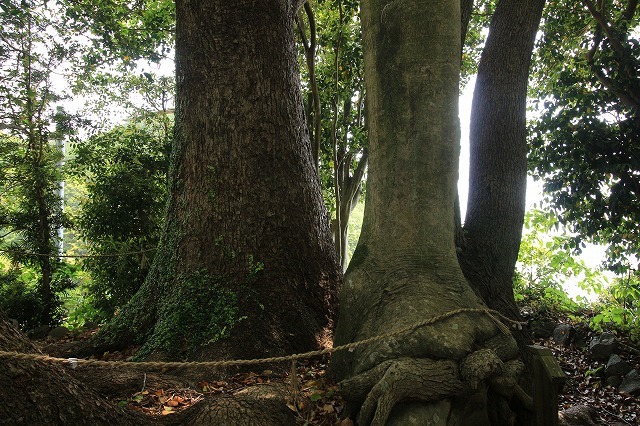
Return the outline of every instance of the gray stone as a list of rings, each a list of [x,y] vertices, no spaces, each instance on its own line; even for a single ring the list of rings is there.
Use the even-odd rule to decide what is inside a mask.
[[[56,340],[60,340],[64,338],[69,334],[69,329],[65,328],[67,327],[60,326],[53,329],[48,333],[48,337],[53,339]]]
[[[603,333],[602,335],[594,337],[591,341],[589,345],[589,351],[593,359],[600,360],[608,360],[611,355],[618,352],[619,345],[614,335],[610,333]]]
[[[640,395],[640,375],[637,370],[634,369],[627,373],[624,377],[618,389],[622,392],[634,395]]]
[[[93,330],[99,327],[100,326],[96,323],[91,321],[86,321],[83,326],[84,329],[87,330]]]
[[[49,326],[39,326],[27,332],[27,336],[32,339],[42,339],[46,337],[48,333],[51,329]]]
[[[618,388],[622,382],[622,378],[623,377],[615,375],[617,376],[611,376],[606,378],[606,384],[615,388]]]
[[[19,322],[15,319],[8,319],[8,322],[14,327],[18,330],[20,330],[20,326]]]
[[[587,347],[588,340],[588,336],[590,331],[589,328],[583,325],[578,325],[575,327],[575,335],[572,342],[574,346],[582,349]]]
[[[575,405],[559,412],[558,417],[558,426],[596,426],[597,424],[598,413],[595,407],[588,405]]]
[[[616,354],[612,354],[607,362],[605,370],[605,374],[607,377],[612,376],[623,376],[627,374],[632,369],[631,365],[627,362],[623,360]]]
[[[553,339],[556,343],[561,344],[567,346],[572,342],[576,332],[574,328],[570,325],[566,324],[559,324],[553,331],[552,335]]]
[[[546,338],[551,337],[553,331],[558,325],[556,322],[547,320],[533,320],[530,324],[531,331],[533,338]]]

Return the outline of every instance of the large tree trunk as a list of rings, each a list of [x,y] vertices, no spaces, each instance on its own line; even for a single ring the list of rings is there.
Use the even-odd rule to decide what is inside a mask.
[[[518,254],[525,211],[527,164],[526,118],[526,100],[529,69],[534,40],[540,20],[545,0],[500,0],[490,25],[490,30],[481,58],[474,92],[470,133],[470,180],[468,205],[464,226],[464,235],[460,259],[462,268],[473,289],[491,307],[511,317],[517,318],[519,313],[514,300],[512,279]]]
[[[183,0],[176,1],[176,40],[177,98],[171,194],[164,234],[151,271],[142,288],[97,340],[126,344],[136,341],[143,344],[140,354],[168,357],[191,355],[196,358],[257,357],[306,350],[318,346],[331,324],[340,274],[330,236],[330,230],[310,152],[310,145],[304,122],[293,24],[298,5],[286,0],[261,1]]]
[[[460,52],[460,0],[424,0],[402,1],[371,0],[361,3],[364,44],[370,152],[365,212],[361,236],[345,277],[335,344],[341,344],[383,334],[459,308],[483,308],[483,303],[470,288],[459,266],[454,245],[454,205],[459,147],[459,130],[457,101]],[[500,388],[494,379],[484,380],[501,368],[514,383],[522,363],[514,359],[518,351],[513,338],[500,334],[487,315],[466,313],[452,316],[402,336],[383,338],[360,349],[335,354],[333,365],[351,409],[358,413],[359,424],[488,424],[487,403],[487,383]],[[498,390],[507,396],[513,390],[507,386]]]

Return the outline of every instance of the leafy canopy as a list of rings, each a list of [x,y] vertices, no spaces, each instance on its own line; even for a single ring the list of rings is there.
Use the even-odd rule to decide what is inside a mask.
[[[571,225],[576,234],[572,245],[578,250],[581,240],[610,243],[610,268],[620,273],[629,268],[629,255],[640,254],[640,232],[637,224],[640,220],[640,18],[636,2],[606,1],[595,4],[588,0],[580,2],[561,0],[549,2],[544,19],[544,34],[538,45],[533,92],[540,117],[534,125],[531,143],[530,164],[535,176],[545,181],[544,189],[553,208],[563,223]]]

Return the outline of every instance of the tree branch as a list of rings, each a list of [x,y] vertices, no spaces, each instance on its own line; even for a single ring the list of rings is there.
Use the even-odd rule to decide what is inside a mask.
[[[474,0],[461,0],[461,45],[464,47],[467,31],[468,33],[468,28],[474,5]]]
[[[597,10],[595,4],[590,0],[581,0],[582,2],[587,8],[593,17],[602,29],[606,35],[613,49],[619,54],[625,56],[625,50],[617,36],[614,34],[606,20],[606,19],[602,12]]]
[[[629,0],[627,4],[627,7],[624,14],[624,18],[628,21],[631,21],[634,15],[638,5],[638,0]]]
[[[587,53],[586,56],[587,61],[593,65],[593,61],[596,53],[601,43],[602,39],[602,31],[600,27],[597,27],[594,36],[593,41],[593,45]]]
[[[296,21],[305,53],[305,58],[309,74],[310,85],[313,105],[313,124],[312,147],[312,155],[316,173],[319,173],[319,156],[321,129],[321,107],[315,72],[315,56],[317,41],[317,35],[315,18],[310,4],[308,1],[304,3],[304,8],[309,24],[309,31],[310,29],[309,39],[307,39],[302,23],[302,20],[298,14]]]
[[[632,94],[626,92],[618,88],[613,80],[608,77],[600,70],[595,68],[594,65],[593,69],[596,76],[603,86],[604,86],[619,98],[621,102],[622,102],[631,109],[636,108],[640,108],[640,99]]]

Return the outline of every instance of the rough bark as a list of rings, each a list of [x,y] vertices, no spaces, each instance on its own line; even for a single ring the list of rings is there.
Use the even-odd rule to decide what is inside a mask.
[[[516,319],[519,313],[513,297],[512,279],[518,254],[525,211],[526,179],[527,173],[526,108],[527,83],[533,45],[545,0],[501,0],[498,4],[490,25],[489,35],[481,56],[473,99],[470,132],[470,180],[468,205],[464,226],[464,236],[460,258],[462,268],[473,289],[490,307]]]
[[[238,426],[275,426],[296,425],[296,419],[293,413],[286,405],[287,389],[282,385],[272,385],[255,386],[232,396],[221,396],[196,407],[187,414],[178,424],[217,426],[233,425]]]
[[[132,301],[97,340],[102,343],[123,345],[136,340],[143,344],[142,353],[162,357],[177,356],[168,352],[188,348],[198,339],[210,344],[196,351],[193,358],[223,358],[256,357],[307,350],[316,347],[331,324],[340,274],[332,244],[328,220],[314,168],[304,121],[293,26],[299,2],[280,0],[265,1],[177,0],[176,52],[177,94],[171,194],[164,233],[149,277]]]
[[[283,384],[267,384],[250,387],[231,396],[210,397],[183,412],[161,417],[150,417],[121,407],[115,402],[128,398],[145,384],[148,389],[186,388],[191,384],[181,378],[129,369],[120,369],[93,367],[80,367],[73,369],[62,365],[39,361],[24,361],[3,357],[0,372],[0,424],[33,426],[38,425],[185,425],[249,425],[272,426],[295,425],[296,421],[294,414],[286,405],[290,390]],[[24,353],[40,353],[36,346],[14,327],[0,313],[0,350]],[[199,379],[205,376],[205,372],[200,372]]]
[[[3,359],[0,371],[0,424],[17,425],[80,425],[84,424],[101,425],[143,425],[148,423],[144,417],[135,413],[128,412],[102,397],[84,383],[71,376],[65,367],[40,362]],[[0,350],[29,353],[38,352],[37,348],[0,315]]]
[[[367,115],[369,126],[369,169],[364,220],[359,242],[345,277],[335,343],[340,344],[379,335],[461,307],[480,307],[485,306],[468,285],[458,264],[454,242],[454,205],[459,147],[459,129],[457,104],[460,51],[460,1],[429,0],[399,1],[374,0],[361,3],[365,61],[365,78],[368,97]],[[516,376],[518,368],[503,368],[518,352],[512,337],[504,337],[509,343],[496,344],[498,329],[487,316],[461,314],[395,338],[384,338],[362,349],[334,354],[332,369],[340,380],[352,413],[359,412],[360,424],[406,424],[411,417],[414,424],[464,424],[478,418],[487,418],[486,401],[487,386],[500,387],[507,395],[510,390],[498,385],[497,376]],[[515,384],[515,377],[502,381]],[[508,352],[497,348],[512,347]]]

